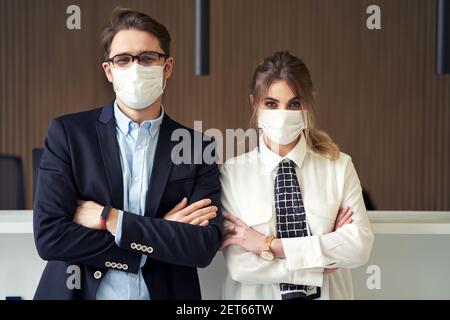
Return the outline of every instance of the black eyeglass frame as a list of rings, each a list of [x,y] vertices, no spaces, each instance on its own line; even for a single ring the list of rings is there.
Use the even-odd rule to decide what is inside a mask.
[[[158,60],[162,58],[163,57],[166,61],[168,57],[169,59],[169,55],[162,53],[154,51],[146,51],[134,56],[133,55],[125,53],[118,54],[106,60],[105,62],[114,64],[114,59],[119,56],[126,56],[131,57],[132,61],[130,62],[133,63],[137,59],[140,65],[140,62],[141,64],[140,58],[142,55],[147,54],[157,54],[158,56]]]

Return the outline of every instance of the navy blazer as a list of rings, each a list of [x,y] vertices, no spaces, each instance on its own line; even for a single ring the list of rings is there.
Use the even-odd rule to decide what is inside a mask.
[[[186,129],[192,140],[202,136],[174,121],[165,114],[160,129],[144,217],[124,211],[121,242],[119,247],[109,232],[86,228],[73,222],[73,215],[76,209],[77,199],[94,201],[102,205],[110,205],[123,211],[123,183],[113,104],[101,108],[56,118],[50,125],[45,142],[45,148],[41,160],[33,212],[34,234],[37,251],[41,258],[48,261],[35,294],[35,299],[94,299],[100,282],[109,269],[138,273],[142,253],[149,257],[143,268],[143,275],[152,299],[201,299],[200,287],[196,268],[209,266],[220,245],[223,219],[220,207],[220,184],[217,164],[208,164],[202,161],[201,152],[212,149],[214,142],[207,138],[200,144],[201,148],[194,148],[192,142],[191,164],[174,164],[171,158],[172,149],[179,141],[171,141],[172,132],[177,129]],[[219,208],[217,216],[205,227],[196,226],[162,219],[185,195],[191,203],[208,197]],[[77,268],[80,272],[79,286],[67,285],[72,282]],[[141,251],[143,245],[154,248],[151,253]]]

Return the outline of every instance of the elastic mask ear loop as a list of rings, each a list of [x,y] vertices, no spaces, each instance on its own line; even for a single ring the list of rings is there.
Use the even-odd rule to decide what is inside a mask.
[[[257,148],[259,153],[260,151],[260,140],[261,136],[262,128],[260,128],[258,127],[257,143]]]
[[[304,126],[303,133],[305,135],[305,139],[308,135],[309,131],[309,125],[308,116],[306,114],[306,110],[302,108],[301,113],[304,122]]]
[[[261,111],[261,109],[258,109],[257,114],[257,130],[258,128],[257,137],[257,147],[259,153],[260,151],[260,139],[263,131],[261,127],[259,127],[259,119]]]
[[[164,79],[164,74],[165,68],[167,64],[167,60],[163,66],[162,65],[163,78],[164,84],[162,89],[164,92],[167,83],[167,79]]]

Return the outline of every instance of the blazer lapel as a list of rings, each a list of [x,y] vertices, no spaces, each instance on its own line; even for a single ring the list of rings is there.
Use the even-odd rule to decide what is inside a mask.
[[[111,193],[112,203],[111,205],[115,208],[119,209],[123,209],[123,180],[122,169],[120,159],[120,152],[116,136],[116,126],[114,116],[113,104],[106,106],[102,109],[99,120],[99,124],[96,128],[102,157],[106,172],[108,185]]]
[[[171,157],[172,148],[176,142],[171,140],[171,135],[174,128],[173,121],[165,114],[161,124],[154,160],[151,178],[146,200],[146,206],[145,215],[155,217],[157,213],[157,210],[160,204],[163,192],[167,183],[173,163]]]

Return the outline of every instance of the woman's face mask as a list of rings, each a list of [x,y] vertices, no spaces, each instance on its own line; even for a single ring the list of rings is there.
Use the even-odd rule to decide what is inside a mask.
[[[113,79],[113,85],[116,96],[128,106],[133,109],[143,109],[154,103],[163,93],[165,85],[163,76],[164,66],[156,66],[144,67],[137,63],[133,63],[130,67],[125,69],[119,68],[111,68]]]
[[[306,128],[306,122],[303,118],[302,111],[296,110],[283,110],[279,109],[275,110],[265,109],[260,109],[258,117],[258,126],[269,139],[274,142],[281,145],[286,145],[292,142],[301,134],[302,130]],[[306,112],[304,109],[303,111],[306,119]]]

